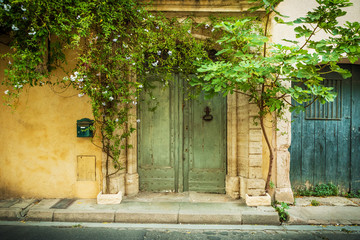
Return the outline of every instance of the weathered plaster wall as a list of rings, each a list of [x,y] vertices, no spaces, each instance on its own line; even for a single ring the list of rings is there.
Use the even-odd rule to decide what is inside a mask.
[[[71,197],[86,198],[95,197],[100,190],[101,170],[101,151],[90,142],[89,138],[76,138],[76,120],[87,117],[92,119],[91,107],[86,97],[79,98],[76,91],[71,89],[59,95],[54,93],[48,86],[31,88],[24,91],[18,102],[17,107],[14,111],[3,104],[3,98],[6,87],[1,85],[0,90],[1,103],[0,108],[0,198],[16,197],[35,198],[62,198]],[[95,180],[89,181],[77,181],[78,171],[87,171],[86,162],[81,167],[77,165],[79,155],[89,155],[95,157],[96,161]],[[3,79],[3,70],[6,64],[1,60],[0,65],[0,79]],[[4,47],[0,46],[2,52],[7,51]],[[95,169],[92,165],[88,169]]]

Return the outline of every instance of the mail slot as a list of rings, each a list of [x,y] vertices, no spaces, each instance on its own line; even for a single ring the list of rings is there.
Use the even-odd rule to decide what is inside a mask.
[[[77,120],[77,137],[93,137],[93,131],[92,127],[94,123],[94,120],[88,119],[89,118],[84,118],[80,120]]]

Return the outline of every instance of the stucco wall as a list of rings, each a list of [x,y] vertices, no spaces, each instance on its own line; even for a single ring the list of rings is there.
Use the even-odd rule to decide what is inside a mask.
[[[35,198],[58,198],[73,197],[84,198],[95,197],[100,190],[101,170],[101,151],[90,142],[89,138],[77,138],[76,131],[76,120],[87,117],[92,119],[91,107],[86,97],[79,98],[76,90],[70,89],[63,93],[59,94],[54,93],[49,86],[31,88],[25,90],[19,100],[15,111],[4,105],[3,97],[6,87],[1,85],[0,90],[1,103],[0,109],[0,198],[16,197]],[[78,181],[78,171],[87,171],[86,165],[78,166],[78,155],[89,155],[95,157],[96,161],[95,181]],[[0,79],[3,79],[3,70],[6,64],[2,60],[0,72]],[[7,50],[1,45],[2,52]],[[88,158],[91,162],[93,158]]]
[[[306,5],[304,0],[286,0],[279,4],[277,8],[278,11],[289,17],[286,21],[290,20],[294,20],[299,17],[305,16],[307,12],[317,7],[318,5],[315,0],[306,0]],[[283,24],[278,24],[273,21],[273,27],[271,33],[273,42],[281,42],[282,39],[291,39],[296,40],[295,35],[292,26],[287,26]],[[339,23],[342,24],[348,21],[352,22],[356,21],[360,21],[360,0],[351,0],[353,6],[342,9],[348,13],[339,19]],[[326,36],[325,33],[317,33],[314,39],[320,39]],[[302,39],[296,39],[299,41],[305,41],[303,37]]]

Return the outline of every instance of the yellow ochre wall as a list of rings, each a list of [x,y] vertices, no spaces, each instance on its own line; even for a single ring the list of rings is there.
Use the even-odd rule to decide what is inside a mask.
[[[3,104],[6,86],[0,86],[0,113],[0,198],[22,197],[27,198],[94,198],[100,192],[101,172],[101,150],[92,144],[89,138],[77,138],[76,131],[76,120],[84,118],[93,119],[90,105],[87,97],[78,98],[77,91],[71,88],[65,92],[59,95],[53,92],[49,86],[37,87],[30,88],[24,91],[19,100],[17,108],[13,110]],[[96,157],[96,176],[95,181],[77,181],[77,155],[90,155]],[[0,79],[4,77],[5,62],[1,60]],[[2,47],[1,52],[6,51]]]

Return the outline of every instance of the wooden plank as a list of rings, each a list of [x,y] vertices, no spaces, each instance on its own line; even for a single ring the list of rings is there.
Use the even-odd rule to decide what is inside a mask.
[[[337,145],[338,141],[337,122],[335,121],[326,121],[326,160],[327,158],[325,171],[326,177],[326,183],[330,183],[337,184],[337,167],[338,157],[337,159],[338,153],[338,147]]]
[[[312,120],[304,120],[302,126],[302,162],[301,166],[302,176],[301,182],[305,184],[309,182],[312,186],[314,183],[314,177],[313,179],[314,173],[314,159],[315,161],[314,146],[315,141],[314,132],[315,130],[314,125],[314,121]]]
[[[290,177],[292,185],[295,188],[301,187],[301,185],[303,185],[301,176],[302,176],[301,166],[302,164],[302,125],[304,116],[304,112],[297,113],[293,112],[292,114],[291,137],[291,143],[290,152],[291,156],[290,169]],[[296,104],[294,100],[292,104]]]
[[[342,91],[338,97],[340,101],[338,102],[341,104],[342,114],[341,121],[338,121],[338,140],[337,145],[339,146],[338,157],[337,174],[338,184],[341,191],[349,191],[350,185],[350,162],[351,156],[350,152],[351,148],[351,137],[350,133],[351,125],[351,79],[341,80],[342,86]]]
[[[352,78],[352,103],[351,136],[351,190],[355,191],[360,190],[360,66],[356,65],[353,65]]]
[[[313,183],[314,185],[322,183],[326,183],[326,147],[326,121],[322,120],[315,120],[314,123],[315,130],[314,135],[315,133],[314,139],[315,137],[314,154],[314,178]],[[323,107],[325,106],[321,106],[321,110],[320,111],[322,115]]]

